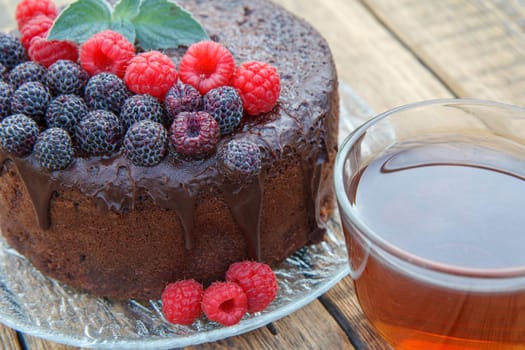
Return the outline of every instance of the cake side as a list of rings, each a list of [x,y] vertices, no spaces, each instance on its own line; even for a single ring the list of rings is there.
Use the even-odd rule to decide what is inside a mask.
[[[32,155],[17,159],[0,150],[1,175],[0,216],[2,230],[9,243],[28,258],[41,271],[71,285],[97,294],[117,298],[158,298],[165,284],[178,279],[193,278],[208,282],[221,278],[230,263],[246,259],[257,259],[274,264],[309,242],[322,238],[323,222],[332,207],[331,170],[336,153],[338,111],[337,78],[329,49],[325,41],[312,27],[269,2],[232,1],[211,6],[198,1],[181,1],[204,25],[213,39],[219,41],[231,51],[239,63],[249,58],[273,63],[281,74],[282,88],[281,98],[272,112],[256,117],[244,118],[236,132],[221,139],[218,149],[233,139],[250,140],[259,146],[263,155],[261,172],[256,178],[244,183],[231,183],[219,175],[217,153],[205,159],[191,161],[172,155],[156,166],[149,168],[134,166],[121,152],[109,157],[77,158],[69,169],[51,172],[42,171]],[[175,61],[180,57],[175,50],[173,56]]]

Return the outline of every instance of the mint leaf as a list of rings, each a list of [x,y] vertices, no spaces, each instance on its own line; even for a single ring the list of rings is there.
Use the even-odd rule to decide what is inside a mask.
[[[173,48],[182,45],[190,45],[195,42],[210,39],[199,22],[193,18],[191,14],[183,9],[174,2],[169,0],[148,0],[142,1],[139,14],[132,21],[135,27],[137,40],[140,46],[145,50],[156,49]]]
[[[111,8],[105,0],[78,0],[65,8],[56,20],[48,35],[48,40],[67,40],[81,43],[85,41],[93,35],[110,27],[111,21]]]
[[[127,38],[130,42],[134,43],[136,38],[141,47],[146,50],[155,49],[173,48],[182,45],[189,45],[195,42],[209,39],[201,24],[193,18],[191,14],[183,9],[171,0],[119,0],[114,9],[104,0],[77,0],[66,8],[56,20],[48,35],[48,40],[67,40],[82,43],[98,32],[109,29],[119,32]]]
[[[115,6],[113,12],[113,21],[117,21],[119,22],[124,20],[128,20],[130,21],[134,18],[139,14],[140,5],[141,1],[139,0],[120,0]]]
[[[109,29],[119,32],[127,39],[134,44],[136,35],[134,24],[130,21],[133,19],[139,14],[141,0],[120,0],[115,6],[113,10],[112,17],[112,22]]]
[[[132,43],[136,42],[135,41],[136,34],[135,32],[135,28],[133,24],[130,20],[122,19],[124,20],[117,21],[113,21],[111,24],[109,29],[118,32],[123,35],[126,39]]]

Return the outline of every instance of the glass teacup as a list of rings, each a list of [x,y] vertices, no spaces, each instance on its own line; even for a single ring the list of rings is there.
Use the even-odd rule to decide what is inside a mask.
[[[382,336],[395,348],[405,350],[469,349],[512,350],[525,348],[525,109],[493,102],[474,100],[435,100],[404,106],[379,115],[355,130],[341,146],[335,166],[335,187],[349,255],[349,264],[359,302],[365,314]]]

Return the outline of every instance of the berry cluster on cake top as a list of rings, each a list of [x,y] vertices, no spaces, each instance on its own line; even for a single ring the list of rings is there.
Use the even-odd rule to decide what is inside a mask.
[[[102,0],[79,0],[59,12],[51,0],[22,0],[15,10],[20,36],[0,32],[0,148],[18,157],[24,157],[33,154],[41,166],[49,171],[67,169],[77,157],[108,156],[121,152],[136,166],[155,166],[166,157],[173,156],[199,160],[218,151],[220,166],[226,176],[239,179],[260,172],[261,154],[258,146],[248,141],[232,139],[218,150],[217,145],[220,139],[237,131],[242,119],[271,111],[278,101],[281,87],[278,71],[266,62],[250,61],[237,65],[231,52],[222,44],[210,40],[200,25],[185,11],[180,12],[195,23],[189,32],[170,39],[171,19],[162,19],[160,25],[167,25],[165,38],[151,34],[153,24],[145,25],[143,19],[164,10],[162,6],[178,6],[169,0],[164,0],[160,8],[151,8],[146,1],[120,1],[112,8]],[[182,44],[189,46],[177,67],[172,59],[162,49]],[[77,29],[74,22],[80,10],[84,17],[95,16],[92,23],[107,23],[93,26],[89,31]],[[120,23],[131,23],[131,28],[123,24],[117,32],[111,21],[120,17]],[[105,10],[110,23],[95,20]]]

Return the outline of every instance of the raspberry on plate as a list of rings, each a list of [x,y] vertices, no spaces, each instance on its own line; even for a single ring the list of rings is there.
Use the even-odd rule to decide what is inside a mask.
[[[19,30],[23,29],[27,22],[33,18],[39,15],[43,15],[52,19],[56,18],[58,11],[53,1],[49,0],[22,0],[17,4],[15,11],[15,18],[18,25]]]
[[[243,107],[242,102],[236,90],[229,86],[222,86],[211,90],[203,97],[203,110],[207,112],[218,122],[221,133],[223,135],[232,133],[235,128],[240,122],[243,115]]]
[[[25,49],[28,50],[30,46],[31,40],[36,37],[40,37],[45,38],[47,35],[54,22],[52,18],[44,15],[38,15],[27,22],[27,23],[20,31],[21,36],[20,40]]]
[[[167,321],[175,324],[186,325],[190,325],[202,314],[201,303],[203,292],[203,285],[193,280],[184,280],[168,284],[161,295],[162,307],[163,314]]]
[[[139,166],[153,166],[158,164],[162,159],[166,153],[167,132],[162,124],[148,120],[143,120],[133,124],[126,132],[123,145],[126,154],[133,164]]]
[[[250,115],[257,115],[271,111],[276,104],[281,90],[280,77],[276,69],[272,66],[266,63],[257,61],[250,61],[244,63],[235,70],[232,80],[232,85],[238,92],[243,102],[244,110]]]
[[[137,55],[130,61],[125,73],[124,80],[129,89],[136,94],[148,94],[157,98],[163,100],[167,92],[174,84],[177,80],[177,73],[175,65],[168,56],[158,51],[149,51]]]
[[[106,72],[113,73],[121,79],[124,75],[129,62],[135,55],[135,49],[132,43],[127,40],[122,34],[111,30],[105,30],[94,35],[82,44],[80,48],[80,61],[81,65],[91,76],[99,73]]]
[[[39,134],[39,128],[34,120],[22,114],[16,114],[7,117],[0,122],[0,148],[4,149],[8,152],[20,157],[25,156],[32,152],[35,143]]]
[[[247,312],[248,305],[247,296],[241,287],[236,282],[214,282],[204,292],[202,300],[202,310],[210,321],[214,321],[226,326],[230,326],[238,323]]]
[[[179,75],[181,81],[194,87],[203,95],[210,90],[220,86],[228,85],[230,81],[235,68],[235,62],[233,57],[229,50],[228,50],[220,44],[212,41],[201,41],[190,46],[181,60],[179,67]]]
[[[34,153],[35,157],[41,166],[51,171],[65,169],[71,164],[74,158],[74,154],[72,142],[69,134],[63,129],[54,127],[44,130],[39,136],[34,147]]]
[[[170,128],[170,133],[169,138],[171,143],[177,152],[183,155],[190,156],[198,156],[205,155],[215,150],[216,145],[220,137],[220,131],[217,122],[207,112],[183,112],[177,115]]]
[[[247,297],[248,307],[248,312],[252,313],[264,310],[275,298],[278,288],[276,277],[271,267],[263,263],[252,261],[245,261],[232,264],[226,272],[226,280],[237,283],[244,291]]]
[[[78,47],[74,42],[59,40],[48,40],[42,37],[37,36],[32,39],[28,50],[28,54],[31,59],[41,64],[47,68],[48,67],[59,60],[64,60],[77,61],[78,57]]]

